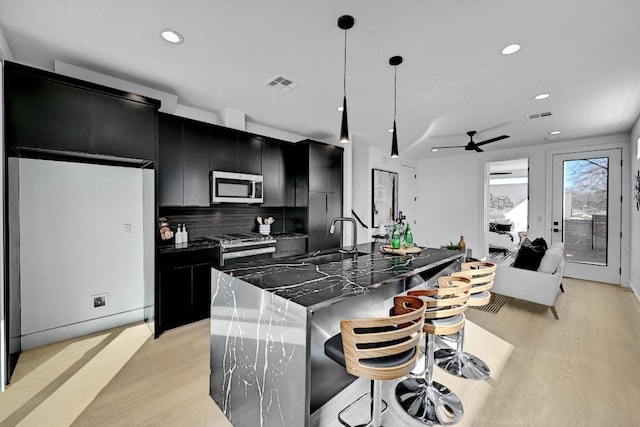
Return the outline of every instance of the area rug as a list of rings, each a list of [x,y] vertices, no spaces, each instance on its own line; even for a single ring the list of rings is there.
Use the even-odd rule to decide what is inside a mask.
[[[492,301],[488,304],[484,306],[468,306],[471,308],[482,311],[491,313],[496,314],[508,300],[507,297],[498,294],[492,293]]]
[[[512,254],[508,251],[496,250],[498,251],[490,250],[489,257],[493,260],[503,260],[509,258]]]

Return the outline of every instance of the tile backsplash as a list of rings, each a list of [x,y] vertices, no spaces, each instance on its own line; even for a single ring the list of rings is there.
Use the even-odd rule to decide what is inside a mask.
[[[225,204],[220,206],[187,208],[175,207],[159,207],[159,217],[167,217],[171,229],[175,231],[178,224],[186,224],[190,239],[193,239],[225,233],[252,232],[258,232],[257,216],[261,216],[262,218],[273,217],[275,221],[271,227],[272,233],[307,233],[306,218],[307,208],[297,208],[265,207],[246,205]]]

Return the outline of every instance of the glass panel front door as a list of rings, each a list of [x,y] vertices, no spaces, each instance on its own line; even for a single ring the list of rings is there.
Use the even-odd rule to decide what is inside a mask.
[[[552,242],[564,241],[565,253],[565,276],[616,284],[620,284],[621,248],[621,149],[610,149],[553,155],[552,198]]]

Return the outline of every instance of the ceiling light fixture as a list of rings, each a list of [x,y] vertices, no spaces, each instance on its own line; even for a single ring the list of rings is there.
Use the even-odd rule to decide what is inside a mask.
[[[542,93],[535,96],[534,97],[535,100],[541,100],[546,99],[550,97],[550,94],[546,93]]]
[[[170,29],[166,29],[161,32],[161,34],[162,38],[168,42],[174,44],[180,44],[184,42],[184,39],[182,35],[175,31]]]
[[[440,150],[437,148],[432,148],[431,151],[433,152],[437,152]]]
[[[391,128],[387,129],[388,134],[389,133],[392,133],[393,132],[393,128]]]
[[[512,44],[507,46],[502,50],[502,54],[505,55],[509,55],[513,54],[517,52],[521,49],[521,46],[517,44]]]
[[[343,106],[340,106],[335,109],[340,112],[344,111],[344,110]]]
[[[354,26],[354,18],[349,15],[344,15],[338,18],[338,27],[344,31],[344,58],[343,81],[343,103],[342,118],[340,134],[340,143],[349,143],[349,136],[347,112],[346,87],[346,78],[347,56],[347,31]]]
[[[399,156],[397,137],[396,116],[397,106],[397,66],[403,62],[403,58],[400,56],[394,56],[389,59],[389,64],[394,67],[394,112],[393,131],[392,140],[391,157],[394,158],[400,157]]]
[[[560,131],[557,130],[549,132],[549,135],[557,135],[561,133]]]

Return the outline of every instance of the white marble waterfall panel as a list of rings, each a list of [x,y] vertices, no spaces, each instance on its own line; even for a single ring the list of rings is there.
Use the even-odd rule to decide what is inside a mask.
[[[213,269],[212,274],[211,331],[211,363],[210,394],[235,427],[280,426],[300,427],[308,424],[309,392],[307,366],[307,312],[305,308],[272,293]]]

